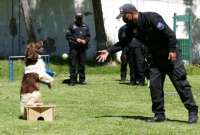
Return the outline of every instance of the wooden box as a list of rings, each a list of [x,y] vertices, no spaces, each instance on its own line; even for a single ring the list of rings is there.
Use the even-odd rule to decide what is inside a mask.
[[[24,115],[27,120],[35,121],[40,120],[48,121],[52,121],[54,120],[55,106],[56,105],[44,105],[40,106],[25,106],[25,110]]]

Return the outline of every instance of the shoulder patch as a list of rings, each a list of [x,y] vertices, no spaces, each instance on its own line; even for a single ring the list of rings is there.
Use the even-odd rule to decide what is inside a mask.
[[[159,30],[163,30],[165,28],[165,24],[164,23],[159,21],[156,26]]]

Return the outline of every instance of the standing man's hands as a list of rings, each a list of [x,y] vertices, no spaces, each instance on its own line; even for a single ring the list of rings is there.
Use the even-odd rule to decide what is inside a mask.
[[[76,41],[77,43],[85,45],[86,44],[86,40],[79,38],[77,38]]]
[[[81,39],[80,38],[76,38],[76,42],[81,43]]]
[[[86,40],[83,39],[81,42],[84,46],[86,44]]]
[[[103,62],[106,61],[107,58],[109,54],[110,53],[106,50],[100,50],[102,51],[98,51],[98,55],[96,59],[98,63],[99,62]]]
[[[169,51],[168,60],[171,60],[171,62],[175,62],[177,58],[177,56],[176,51],[171,51],[170,53]]]

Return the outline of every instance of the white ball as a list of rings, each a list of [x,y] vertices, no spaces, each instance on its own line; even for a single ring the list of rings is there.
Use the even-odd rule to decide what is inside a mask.
[[[63,53],[62,55],[62,59],[67,59],[68,58],[68,54],[67,53]]]

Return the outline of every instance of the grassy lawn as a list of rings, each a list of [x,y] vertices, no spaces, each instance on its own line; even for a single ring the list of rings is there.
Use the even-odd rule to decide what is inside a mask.
[[[198,135],[200,131],[200,123],[191,125],[186,123],[188,116],[187,112],[171,84],[167,79],[165,86],[165,103],[166,113],[168,120],[163,123],[149,123],[145,121],[152,116],[151,107],[151,103],[149,90],[146,86],[142,87],[131,86],[124,84],[118,84],[119,75],[117,73],[120,69],[117,67],[98,67],[96,68],[88,67],[88,73],[87,77],[88,85],[77,85],[73,88],[61,83],[66,76],[65,67],[62,70],[55,78],[55,82],[52,91],[48,90],[47,86],[41,84],[41,91],[43,95],[43,99],[45,103],[56,104],[56,120],[53,122],[46,122],[42,121],[34,122],[22,120],[18,118],[20,114],[19,111],[19,92],[21,80],[19,75],[15,82],[8,82],[6,77],[2,77],[0,80],[0,135],[76,135],[189,135]],[[193,87],[193,91],[197,103],[199,104],[200,100],[200,83],[199,85],[200,75],[190,75],[189,79]],[[7,74],[2,71],[2,74]]]

